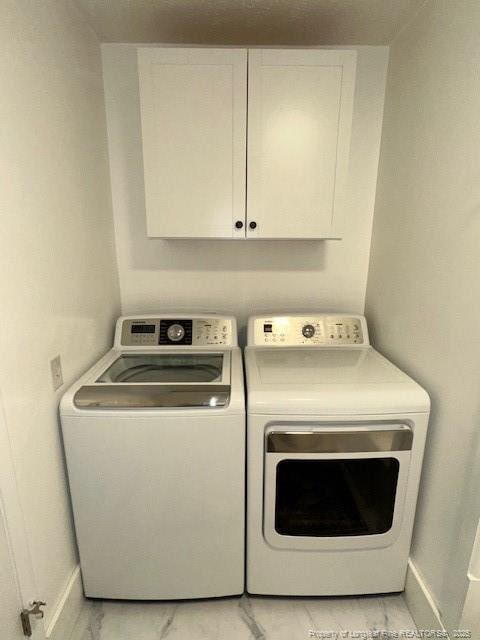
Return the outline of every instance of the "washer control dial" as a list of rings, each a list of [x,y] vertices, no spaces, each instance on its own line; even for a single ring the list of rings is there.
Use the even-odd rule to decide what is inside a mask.
[[[302,327],[302,333],[305,338],[311,338],[314,336],[315,332],[315,327],[311,324],[307,324]]]
[[[185,329],[182,325],[178,324],[173,324],[168,327],[167,334],[168,338],[173,342],[179,342],[184,338],[185,334]]]

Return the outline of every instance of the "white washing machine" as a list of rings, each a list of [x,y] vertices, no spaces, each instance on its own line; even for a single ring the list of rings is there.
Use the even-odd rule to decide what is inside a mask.
[[[67,391],[61,402],[61,418],[69,479],[85,594],[90,597],[129,599],[179,599],[224,596],[242,593],[244,589],[245,433],[244,385],[241,353],[237,345],[236,321],[232,318],[208,315],[142,315],[120,318],[116,326],[114,347]]]
[[[294,595],[340,595],[397,592],[404,589],[405,579],[429,414],[429,397],[421,387],[370,346],[366,322],[360,315],[299,315],[254,317],[249,320],[248,343],[245,354],[247,387],[247,591],[256,594]]]

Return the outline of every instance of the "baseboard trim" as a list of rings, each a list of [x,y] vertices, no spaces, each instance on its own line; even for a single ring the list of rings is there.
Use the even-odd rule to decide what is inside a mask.
[[[480,638],[480,579],[469,575],[469,586],[464,606],[460,625],[460,629],[470,630],[472,638]]]
[[[421,575],[411,559],[409,559],[404,597],[413,619],[416,625],[419,630],[427,630],[446,631],[442,623],[441,616],[429,591]]]
[[[53,640],[67,640],[70,636],[83,607],[84,603],[83,587],[81,577],[80,568],[78,565],[72,573],[62,594],[46,630],[46,638]]]
[[[410,558],[408,565],[404,597],[413,619],[418,629],[446,631],[441,620],[441,616],[429,591],[421,575],[415,565]],[[85,602],[81,577],[80,567],[76,566],[70,577],[46,630],[46,638],[50,640],[66,640],[71,634]]]

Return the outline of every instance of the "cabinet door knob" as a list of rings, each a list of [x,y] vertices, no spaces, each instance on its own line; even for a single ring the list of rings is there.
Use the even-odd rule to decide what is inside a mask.
[[[258,224],[254,221],[251,221],[249,224],[249,228],[253,230],[256,229],[257,225]]]
[[[235,228],[240,229],[243,227],[243,222],[241,220],[237,220],[235,224]]]

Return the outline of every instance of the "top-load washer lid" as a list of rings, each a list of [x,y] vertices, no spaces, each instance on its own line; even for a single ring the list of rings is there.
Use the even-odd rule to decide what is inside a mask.
[[[190,354],[186,353],[178,354],[158,353],[156,354],[123,354],[98,378],[96,382],[117,384],[126,382],[135,383],[149,382],[154,383],[189,383],[216,382],[222,379],[223,359],[223,354]]]
[[[84,385],[74,395],[74,405],[84,409],[113,408],[180,408],[205,407],[214,408],[228,405],[230,397],[230,353],[223,353],[159,353],[122,353],[90,384]]]
[[[262,414],[333,415],[411,412],[426,412],[429,407],[429,397],[419,385],[375,350],[371,346],[360,348],[265,348],[247,347],[245,356],[248,394],[248,412]]]

